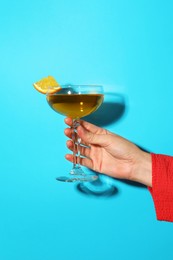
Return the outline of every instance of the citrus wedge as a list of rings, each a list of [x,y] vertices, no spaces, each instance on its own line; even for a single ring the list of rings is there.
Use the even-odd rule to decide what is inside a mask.
[[[37,82],[36,81],[33,85],[35,89],[43,94],[50,93],[54,93],[60,90],[61,88],[61,87],[57,81],[56,81],[54,77],[50,76],[43,78]]]

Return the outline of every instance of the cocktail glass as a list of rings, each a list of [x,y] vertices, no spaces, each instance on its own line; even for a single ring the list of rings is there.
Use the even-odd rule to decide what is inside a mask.
[[[80,164],[81,157],[80,153],[81,147],[81,141],[77,133],[77,128],[80,124],[80,118],[81,118],[90,114],[97,110],[102,103],[104,98],[103,91],[103,87],[98,85],[63,85],[60,91],[58,86],[57,91],[55,87],[51,88],[50,86],[46,95],[47,100],[50,107],[58,113],[73,119],[72,130],[72,138],[74,146],[73,153],[73,166],[68,176],[62,176],[55,178],[59,181],[68,182],[91,182],[97,180],[98,176],[97,174],[91,173],[90,174],[85,172],[84,171]]]

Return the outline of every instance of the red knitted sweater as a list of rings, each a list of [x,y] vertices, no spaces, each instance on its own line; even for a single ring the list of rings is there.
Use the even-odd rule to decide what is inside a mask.
[[[153,199],[156,212],[157,219],[160,220],[168,221],[173,222],[173,157],[165,155],[155,154],[151,153],[152,159],[152,188],[149,188],[150,191]]]

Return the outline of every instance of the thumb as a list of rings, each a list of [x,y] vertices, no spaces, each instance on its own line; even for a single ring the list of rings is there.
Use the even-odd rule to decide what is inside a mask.
[[[86,143],[89,144],[98,144],[96,145],[104,146],[108,145],[109,141],[109,135],[103,134],[95,134],[85,129],[81,126],[80,125],[77,129],[78,136]]]

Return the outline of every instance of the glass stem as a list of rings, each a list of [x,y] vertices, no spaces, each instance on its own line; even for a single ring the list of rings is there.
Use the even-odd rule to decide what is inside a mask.
[[[73,169],[71,170],[71,174],[76,174],[76,175],[80,174],[84,174],[83,173],[80,163],[80,146],[81,140],[78,135],[77,132],[77,128],[80,124],[80,120],[78,119],[73,119],[73,123],[71,129],[72,127],[72,138],[74,147],[73,150]]]

